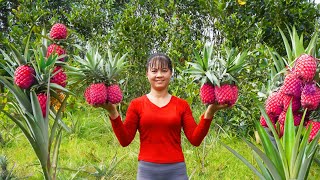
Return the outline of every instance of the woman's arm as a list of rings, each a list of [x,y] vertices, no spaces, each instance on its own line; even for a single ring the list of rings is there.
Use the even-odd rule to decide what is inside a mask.
[[[113,130],[119,142],[123,147],[127,146],[131,143],[135,136],[138,126],[139,119],[136,109],[136,107],[132,104],[135,104],[131,102],[129,106],[126,114],[126,118],[124,122],[122,122],[120,115],[117,110],[116,105],[109,103],[107,103],[101,106],[104,109],[109,113],[109,118],[110,118]]]
[[[183,114],[183,128],[186,135],[191,144],[195,146],[199,146],[208,132],[213,118],[215,113],[220,110],[223,109],[227,108],[227,105],[223,105],[211,104],[213,105],[209,105],[205,112],[201,115],[199,124],[196,124],[196,123],[192,115],[191,109],[190,108],[188,104],[187,106],[184,113]]]

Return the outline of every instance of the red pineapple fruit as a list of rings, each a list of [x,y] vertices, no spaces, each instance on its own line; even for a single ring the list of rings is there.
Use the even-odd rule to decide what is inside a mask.
[[[232,106],[236,103],[238,96],[238,90],[237,86],[228,84],[225,84],[219,87],[217,85],[215,88],[215,95],[216,101],[220,104],[229,104],[227,105]]]
[[[108,99],[107,99],[110,103],[115,104],[119,103],[121,102],[123,97],[120,87],[116,84],[113,84],[107,87],[107,89]]]
[[[107,88],[104,83],[97,83],[95,84],[91,84],[85,92],[85,98],[89,104],[94,105],[99,105],[104,104],[107,100]]]
[[[298,97],[300,97],[301,93],[302,85],[302,81],[298,78],[292,73],[288,73],[290,74],[287,74],[284,80],[284,83],[282,87],[281,88],[282,93],[286,94],[287,95]]]
[[[279,128],[280,127],[278,134],[280,139],[283,135],[284,133],[284,125],[280,124]]]
[[[260,118],[260,124],[264,127],[268,127],[267,123],[264,117],[264,116],[261,115]],[[277,120],[278,119],[274,116],[269,116],[270,119],[273,125],[274,124],[275,126],[275,124]]]
[[[60,46],[56,44],[52,44],[48,46],[47,50],[46,57],[49,57],[52,53],[57,54],[58,54],[58,56],[65,54],[66,54],[66,51]],[[62,58],[58,60],[64,61],[64,58]]]
[[[312,56],[307,54],[303,54],[298,58],[296,59],[293,73],[299,78],[301,78],[303,81],[308,82],[312,81],[316,73],[317,65],[316,59]]]
[[[310,133],[308,141],[311,142],[317,134],[319,132],[320,126],[320,122],[318,122],[310,120],[310,121],[307,122],[306,128],[308,128],[310,124],[312,124],[312,128]]]
[[[16,85],[23,89],[28,89],[35,81],[35,70],[31,67],[27,65],[21,65],[15,70],[14,75],[14,81]]]
[[[56,23],[58,24],[54,24],[51,29],[50,32],[50,37],[53,39],[66,39],[67,35],[67,29],[65,25],[60,23]]]
[[[279,116],[283,109],[281,105],[281,103],[280,92],[274,92],[270,94],[267,99],[265,103],[266,114],[267,113],[269,115],[275,116]]]
[[[55,75],[52,76],[50,81],[52,82],[50,83],[55,83],[63,87],[65,87],[67,83],[67,76],[65,72],[63,70],[61,66],[56,66],[53,71],[53,74]]]
[[[300,113],[295,113],[293,114],[294,122],[294,126],[299,126],[303,115]]]
[[[85,90],[84,95],[85,99],[88,104],[93,104],[92,99],[91,101],[90,90],[91,86],[88,86]]]
[[[315,110],[318,107],[320,99],[319,100],[318,91],[315,83],[306,83],[304,87],[301,96],[301,103],[303,108],[311,110]]]
[[[202,103],[207,104],[213,104],[215,101],[215,90],[214,86],[209,83],[205,83],[205,85],[204,83],[200,89],[200,98],[202,102]]]
[[[302,118],[302,114],[300,113],[294,113],[293,116],[294,122],[294,126],[299,126]],[[286,120],[286,113],[288,112],[284,111],[279,115],[279,116],[278,120],[279,124],[284,125],[284,124]]]
[[[43,117],[46,117],[46,109],[47,99],[47,95],[44,93],[41,93],[37,94],[37,96],[41,109]]]
[[[290,104],[290,103],[292,99],[292,111],[295,112],[299,110],[301,106],[301,102],[300,97],[296,97],[288,95],[281,93],[280,97],[281,95],[283,110],[285,111],[287,110]]]

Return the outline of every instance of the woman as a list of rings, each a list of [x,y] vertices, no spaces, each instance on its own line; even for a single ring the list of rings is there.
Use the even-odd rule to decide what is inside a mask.
[[[149,81],[151,89],[149,93],[131,101],[126,114],[126,118],[123,123],[115,105],[108,103],[101,106],[108,111],[114,132],[121,145],[124,147],[130,144],[134,138],[138,129],[140,136],[140,151],[138,159],[139,160],[137,178],[139,180],[155,180],[159,179],[168,180],[183,180],[188,179],[184,158],[181,146],[181,127],[192,145],[199,146],[204,138],[207,134],[213,117],[216,111],[227,108],[227,105],[219,105],[213,104],[208,106],[206,110],[201,117],[199,124],[197,125],[192,115],[190,107],[186,101],[177,97],[173,96],[167,91],[172,74],[172,64],[170,58],[163,54],[154,54],[148,59],[147,66],[147,77]]]

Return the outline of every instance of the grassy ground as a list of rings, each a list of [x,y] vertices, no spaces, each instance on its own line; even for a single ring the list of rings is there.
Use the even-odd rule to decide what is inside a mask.
[[[59,179],[93,179],[104,176],[107,179],[135,179],[137,168],[137,159],[139,147],[139,141],[138,134],[130,146],[124,148],[120,146],[112,131],[110,123],[101,110],[88,108],[85,112],[78,111],[71,116],[67,116],[66,121],[72,129],[71,133],[64,133],[63,141],[60,148],[59,169]],[[200,180],[217,179],[259,179],[246,166],[225,148],[219,143],[222,142],[230,146],[236,150],[250,161],[254,163],[252,153],[244,142],[235,137],[229,138],[218,136],[212,129],[200,147],[193,147],[183,136],[183,146],[188,172],[190,179]],[[1,147],[0,155],[7,155],[9,162],[9,168],[13,168],[15,175],[20,178],[35,179],[42,179],[41,172],[38,162],[32,149],[24,136],[16,129],[12,129],[10,137],[8,135],[6,140],[11,139],[5,145]],[[309,179],[320,179],[320,166],[313,164],[310,172]],[[101,169],[101,174],[99,175],[96,168]]]

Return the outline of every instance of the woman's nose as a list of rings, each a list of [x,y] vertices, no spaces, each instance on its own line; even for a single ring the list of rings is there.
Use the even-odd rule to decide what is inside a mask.
[[[159,71],[156,73],[156,77],[162,77],[163,75],[161,71]]]

